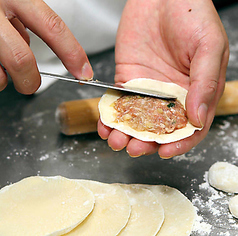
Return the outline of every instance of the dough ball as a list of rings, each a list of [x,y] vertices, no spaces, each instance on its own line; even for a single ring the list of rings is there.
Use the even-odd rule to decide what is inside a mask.
[[[238,195],[230,199],[229,204],[229,208],[232,215],[238,219]]]
[[[219,190],[230,193],[238,193],[238,167],[234,165],[227,162],[217,162],[211,166],[208,173],[208,178],[210,185]]]
[[[5,236],[57,236],[68,232],[74,228],[86,218],[93,209],[94,205],[94,197],[93,193],[78,182],[61,177],[30,177],[9,186],[3,188],[0,192],[0,235]]]

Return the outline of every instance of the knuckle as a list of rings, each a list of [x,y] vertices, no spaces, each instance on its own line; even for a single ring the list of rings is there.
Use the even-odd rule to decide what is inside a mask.
[[[212,49],[212,51],[216,50],[220,52],[222,52],[226,50],[228,46],[229,43],[225,31],[224,33],[220,26],[219,28],[216,22],[205,22],[202,28],[200,25],[195,31],[191,38],[193,43],[204,53],[210,53]],[[213,36],[216,35],[216,37]]]
[[[47,30],[48,28],[48,31],[54,34],[60,34],[65,31],[66,26],[64,22],[62,20],[57,14],[53,13],[49,13],[46,17],[45,21],[46,25],[45,23]]]
[[[12,63],[12,67],[15,71],[19,71],[26,67],[28,68],[29,66],[33,64],[34,60],[34,59],[31,53],[28,52],[23,50],[16,50],[14,51],[13,52]]]
[[[213,80],[209,81],[206,87],[207,87],[207,90],[209,94],[215,94],[217,90],[218,82],[216,80]]]

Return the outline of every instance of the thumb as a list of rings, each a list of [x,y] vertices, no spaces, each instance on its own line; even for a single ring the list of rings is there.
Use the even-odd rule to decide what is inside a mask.
[[[189,90],[186,99],[186,103],[187,115],[189,119],[192,124],[198,127],[203,127],[206,123],[208,111],[212,109],[215,114],[215,108],[222,94],[224,89],[226,68],[228,60],[228,56],[224,56],[228,50],[223,50],[213,47],[208,48],[204,49],[198,49],[191,63],[190,76],[190,81],[191,79]]]

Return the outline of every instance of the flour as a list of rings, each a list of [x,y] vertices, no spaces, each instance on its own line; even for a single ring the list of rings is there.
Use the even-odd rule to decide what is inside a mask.
[[[8,154],[6,157],[7,160],[10,160],[14,158],[20,158],[18,157],[23,158],[27,158],[30,154],[27,148],[22,148],[24,149],[13,149],[13,151],[9,153]]]
[[[234,164],[238,159],[238,125],[236,124],[232,125],[232,129],[230,129],[231,127],[231,122],[233,118],[229,116],[228,120],[224,120],[223,123],[218,125],[218,128],[222,130],[218,132],[218,137],[220,141],[220,146],[222,147],[223,151],[227,151],[232,152],[233,155],[228,155],[231,156],[231,162]],[[228,133],[224,132],[227,131]]]
[[[48,159],[49,159],[50,155],[49,157],[49,154],[46,154],[42,156],[39,158],[39,161],[44,161]]]
[[[195,163],[200,161],[204,161],[205,158],[201,153],[197,155],[186,154],[185,156],[185,154],[178,156],[174,157],[173,160],[177,162],[182,161],[189,161],[191,163]]]
[[[229,211],[228,205],[230,198],[234,195],[230,194],[225,194],[224,192],[218,191],[209,185],[208,180],[208,172],[205,172],[204,178],[204,182],[199,185],[199,193],[195,193],[192,201],[193,205],[197,208],[198,217],[194,226],[194,235],[205,236],[216,235],[223,236],[223,235],[227,236],[231,236],[236,235],[228,232],[234,231],[235,233],[238,229],[238,220],[234,219]],[[214,229],[219,229],[219,234],[212,233]]]
[[[200,151],[201,152],[195,154],[195,148],[194,148],[188,152],[188,153],[173,157],[173,161],[179,162],[182,161],[190,162],[190,164],[193,164],[199,162],[203,162],[205,159],[205,155],[203,155],[207,153],[207,149],[204,149]]]
[[[74,147],[72,146],[69,147],[65,146],[66,147],[62,147],[61,153],[66,153],[74,149]]]
[[[225,120],[224,119],[223,124],[219,125],[219,128],[223,130],[227,130],[230,126],[230,122]]]
[[[205,222],[203,222],[203,218],[201,216],[197,216],[197,218],[193,227],[193,232],[195,232],[199,235],[209,235],[209,234],[211,231],[212,225],[209,224]]]

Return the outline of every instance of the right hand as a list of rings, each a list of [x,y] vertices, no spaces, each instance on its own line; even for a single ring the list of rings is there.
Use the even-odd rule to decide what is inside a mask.
[[[125,146],[129,155],[135,157],[159,152],[160,157],[167,158],[185,153],[191,149],[204,139],[209,130],[215,114],[215,110],[224,88],[226,71],[229,55],[229,48],[227,36],[219,17],[211,1],[205,0],[194,1],[190,0],[128,0],[123,12],[118,32],[115,53],[116,70],[115,79],[115,83],[123,83],[135,78],[149,78],[162,81],[175,83],[183,87],[189,91],[186,100],[186,107],[188,119],[194,126],[204,128],[200,131],[196,131],[191,137],[174,142],[160,145],[154,142],[144,142],[123,133],[118,130],[109,128],[99,121],[98,126],[98,133],[103,139],[107,139],[110,147],[114,150],[122,150]]]
[[[52,10],[41,0],[0,0],[0,85],[0,92],[7,86],[7,76],[5,71],[6,69],[13,81],[15,87],[18,92],[25,94],[31,94],[35,92],[40,85],[40,77],[35,58],[29,46],[30,41],[26,28],[30,29],[34,33],[40,37],[54,52],[61,60],[67,69],[74,77],[78,78],[89,79],[93,77],[93,72],[85,52],[68,28],[58,15]]]

